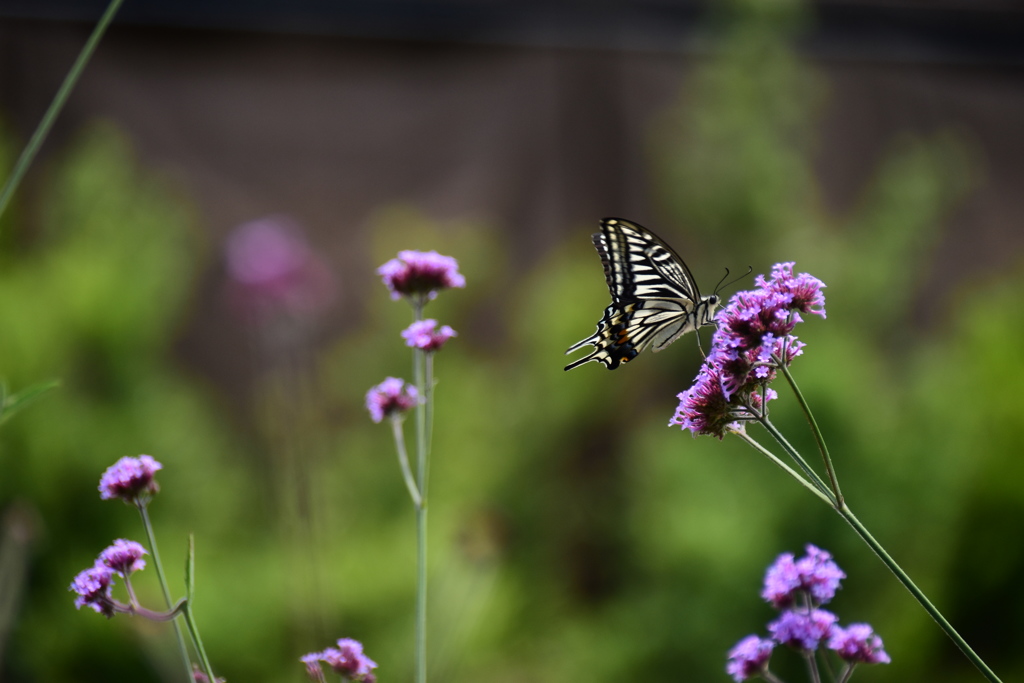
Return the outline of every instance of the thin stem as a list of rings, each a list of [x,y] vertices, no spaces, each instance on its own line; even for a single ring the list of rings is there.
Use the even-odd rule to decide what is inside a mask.
[[[819,665],[824,669],[829,681],[836,681],[837,678],[827,655],[826,651],[820,651],[820,657],[818,657]],[[849,665],[847,665],[846,669],[850,669]]]
[[[18,160],[0,195],[0,215],[2,215],[13,194],[49,132],[54,122],[108,26],[124,0],[112,0],[109,4],[64,80],[61,86]]]
[[[837,507],[843,505],[843,498],[829,453],[820,429],[809,406],[798,387],[786,364],[779,361],[779,365],[785,377],[789,383],[808,422],[823,460],[836,501]]]
[[[186,601],[183,614],[185,621],[202,666],[207,676],[210,683],[216,683],[216,678],[202,642],[194,616],[191,601]]]
[[[428,369],[428,354],[421,349],[413,349],[414,376],[419,395],[424,399],[416,407],[417,483],[420,498],[416,511],[417,559],[417,582],[415,636],[415,683],[426,683],[427,569],[427,472],[429,445],[427,436],[428,410],[432,400],[432,391],[427,381]],[[414,318],[416,322],[423,320],[423,307],[426,302],[423,297],[413,299]]]
[[[783,448],[787,453],[798,465],[808,478],[821,492],[825,494],[831,505],[835,505],[833,497],[834,494],[816,472],[810,467],[802,456],[785,438],[782,434],[766,416],[758,420],[758,421]]]
[[[736,431],[735,434],[755,449],[767,457],[773,463],[786,472],[825,503],[832,505],[831,499],[824,493],[798,473],[787,465],[773,453],[767,449],[757,441],[751,437],[744,431]]]
[[[868,531],[844,503],[837,511],[874,552],[952,640],[963,653],[991,683],[1002,683],[996,675],[959,634],[881,545]]]
[[[809,672],[812,683],[821,683],[821,679],[814,653],[813,651],[807,651],[803,653],[803,655],[808,667]]]
[[[154,531],[148,514],[148,510],[145,501],[137,501],[136,506],[140,513],[147,536],[154,565],[162,592],[168,609],[172,608],[172,601],[169,587],[159,554]],[[188,680],[192,682],[192,667],[186,643],[178,620],[174,619],[172,623],[179,648],[179,652],[186,670]]]
[[[416,612],[416,641],[415,645],[416,665],[415,679],[417,683],[426,683],[426,645],[427,577],[426,567],[427,551],[427,509],[425,498],[420,506],[416,508],[417,546],[417,589]]]
[[[126,605],[116,600],[112,601],[115,612],[126,614],[133,616],[139,616],[154,621],[161,622],[174,620],[179,614],[183,613],[184,607],[186,603],[185,599],[180,600],[174,608],[166,612],[159,612],[147,609],[136,603],[134,596],[131,596],[132,603]],[[125,581],[127,586],[128,581],[126,577]],[[129,589],[130,596],[133,592]]]
[[[418,509],[423,503],[411,470],[406,449],[401,417],[396,414],[390,417],[399,461],[404,480],[414,505]]]
[[[760,676],[770,683],[784,683],[783,680],[773,674],[769,670],[765,670],[760,673]]]
[[[424,356],[424,389],[425,393],[424,410],[424,428],[425,432],[424,441],[423,472],[421,478],[421,489],[425,498],[429,482],[430,462],[432,443],[434,396],[434,351],[423,352]]]
[[[134,611],[140,607],[140,604],[134,591],[134,589],[130,579],[130,574],[126,573],[123,578],[126,591],[128,595],[130,608]]]
[[[837,680],[837,683],[847,683],[852,675],[855,665],[851,663],[846,665],[846,666]]]

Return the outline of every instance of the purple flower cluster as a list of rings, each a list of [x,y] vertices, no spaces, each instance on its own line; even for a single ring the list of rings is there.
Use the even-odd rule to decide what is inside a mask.
[[[78,595],[75,600],[76,609],[87,606],[109,618],[113,617],[115,604],[111,592],[113,582],[114,570],[98,562],[92,567],[81,572],[74,577],[69,589]]]
[[[691,431],[694,435],[705,434],[721,438],[740,421],[754,419],[763,413],[766,403],[777,395],[766,387],[775,377],[780,365],[789,365],[795,357],[801,354],[804,346],[792,333],[796,325],[803,320],[801,314],[811,313],[825,317],[823,282],[805,273],[794,275],[792,262],[775,264],[769,281],[762,274],[755,279],[756,289],[735,294],[716,317],[718,327],[713,337],[711,350],[693,386],[678,395],[680,403],[670,423]]]
[[[113,544],[102,551],[92,566],[76,575],[68,589],[78,594],[75,600],[76,609],[87,606],[109,618],[113,616],[115,612],[124,607],[113,598],[111,591],[114,584],[114,576],[119,575],[126,578],[133,572],[145,568],[145,562],[141,556],[148,553],[139,543],[123,539],[116,539]]]
[[[420,400],[419,393],[414,385],[407,384],[401,379],[388,377],[381,383],[371,388],[368,392],[365,400],[366,406],[374,422],[379,423],[386,417],[403,414],[416,405]]]
[[[412,323],[401,335],[406,341],[407,346],[425,351],[437,351],[451,338],[458,335],[448,324],[437,329],[437,321],[432,318]]]
[[[465,287],[465,280],[458,270],[458,263],[454,258],[441,255],[435,251],[425,252],[404,250],[398,253],[398,257],[383,264],[377,271],[390,291],[392,299],[397,300],[404,296],[426,300],[435,298],[438,291],[449,288]]]
[[[137,457],[124,456],[105,471],[98,486],[102,500],[119,498],[129,503],[136,504],[145,503],[151,496],[159,491],[159,487],[154,478],[156,471],[162,469],[162,465],[148,454]]]
[[[766,639],[762,639],[754,635],[750,635],[740,641],[728,654],[728,660],[725,671],[737,681],[741,681],[756,677],[765,671],[775,645],[773,641]]]
[[[768,629],[777,643],[799,650],[814,651],[825,640],[830,637],[834,626],[838,621],[838,617],[834,614],[822,609],[813,609],[807,610],[799,609],[783,611],[778,619],[768,624]]]
[[[377,664],[363,653],[363,647],[361,643],[353,639],[347,638],[337,640],[337,647],[330,647],[320,652],[314,652],[304,655],[300,659],[306,666],[307,673],[312,680],[321,683],[325,680],[320,662],[324,662],[336,672],[342,676],[343,680],[364,683],[375,683],[376,677],[372,670],[377,668]]]
[[[744,638],[729,652],[726,671],[736,681],[743,681],[760,675],[766,671],[774,646],[782,645],[804,652],[813,652],[823,645],[832,650],[850,667],[860,664],[890,663],[890,658],[884,650],[882,641],[867,624],[854,624],[844,628],[838,625],[838,616],[819,607],[832,599],[846,576],[827,552],[808,543],[805,556],[797,559],[790,553],[783,553],[766,571],[762,597],[775,607],[783,610],[777,619],[767,625],[772,639],[763,639],[753,635]]]
[[[790,607],[801,593],[808,593],[815,604],[821,605],[830,601],[840,586],[840,581],[847,576],[832,559],[831,554],[808,543],[806,547],[807,555],[797,560],[792,553],[785,553],[779,556],[766,572],[762,597],[776,608]]]
[[[116,539],[113,544],[100,553],[98,561],[123,577],[133,572],[144,569],[146,564],[142,557],[147,552],[142,545],[136,542],[123,539]]]
[[[441,255],[435,251],[423,252],[405,250],[398,253],[398,258],[386,262],[378,270],[393,299],[397,300],[405,296],[413,303],[418,318],[426,301],[435,298],[438,291],[449,288],[465,286],[465,279],[458,271],[458,263],[454,258]],[[366,396],[366,405],[374,422],[381,422],[386,416],[401,415],[421,401],[417,388],[398,379],[389,377],[382,383],[370,389]],[[457,333],[448,325],[438,327],[438,322],[433,319],[415,321],[401,333],[406,345],[418,351],[430,353],[440,349]]]
[[[852,624],[844,629],[838,626],[834,626],[828,644],[829,649],[836,651],[839,657],[848,662],[855,663],[890,663],[890,657],[883,649],[883,644],[881,638],[873,633],[872,627],[867,624]]]

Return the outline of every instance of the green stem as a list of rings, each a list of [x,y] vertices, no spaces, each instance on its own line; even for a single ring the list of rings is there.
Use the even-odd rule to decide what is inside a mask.
[[[186,624],[200,660],[202,667],[211,683],[216,683],[216,678],[202,642],[195,620],[192,607],[192,600],[186,602],[183,614]]]
[[[150,550],[160,586],[168,609],[172,609],[172,601],[169,587],[159,554],[155,535],[145,502],[138,501],[136,506],[140,513],[147,536]],[[174,619],[172,623],[179,648],[179,652],[186,670],[188,680],[192,682],[192,667],[185,640],[178,620]]]
[[[418,509],[422,503],[422,499],[410,468],[404,436],[401,417],[395,413],[390,419],[392,424],[393,434],[395,440],[398,457],[403,477],[414,506]]]
[[[987,679],[993,683],[1002,683],[996,675],[959,634],[881,545],[868,531],[844,503],[837,511],[892,572],[964,654]]]
[[[757,420],[782,447],[786,452],[798,465],[805,474],[810,482],[820,490],[825,495],[830,505],[835,505],[833,497],[834,494],[820,477],[808,464],[802,456],[785,438],[782,434],[767,417],[762,417]]]
[[[767,449],[751,437],[744,431],[733,432],[751,446],[767,457],[770,461],[783,470],[825,503],[832,505],[831,499],[824,493],[798,473],[787,465],[773,453]]]
[[[428,433],[428,420],[432,398],[432,389],[428,380],[432,370],[428,352],[418,349],[413,349],[414,374],[416,385],[422,400],[416,407],[417,481],[420,501],[416,508],[417,564],[417,581],[415,639],[415,683],[426,683],[427,574],[427,489],[429,446]],[[414,318],[417,322],[423,319],[424,299],[415,299],[414,304]]]
[[[821,679],[814,653],[813,651],[807,651],[803,653],[803,655],[808,667],[809,672],[812,683],[821,683]]]
[[[111,1],[77,58],[17,162],[0,195],[0,215],[2,215],[10,199],[37,153],[85,67],[108,26],[124,0],[111,0]]]
[[[809,406],[804,398],[786,364],[780,361],[779,365],[784,375],[791,387],[809,424],[825,466],[836,502],[837,507],[843,505],[843,498],[829,453],[823,437]]]

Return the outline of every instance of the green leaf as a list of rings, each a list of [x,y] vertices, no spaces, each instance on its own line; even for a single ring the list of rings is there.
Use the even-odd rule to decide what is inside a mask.
[[[59,386],[60,380],[48,380],[31,386],[15,394],[8,396],[5,386],[0,385],[0,424],[2,424],[17,412],[29,404],[44,393]]]
[[[190,533],[189,538],[185,569],[186,599],[189,605],[193,603],[194,589],[194,535]]]

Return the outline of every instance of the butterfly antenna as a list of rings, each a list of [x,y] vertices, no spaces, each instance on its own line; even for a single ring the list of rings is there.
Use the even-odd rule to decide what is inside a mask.
[[[752,266],[748,266],[748,272],[728,282],[725,282],[730,273],[728,268],[725,269],[726,273],[716,286],[714,290],[716,294],[722,289],[743,279],[752,273]]]

